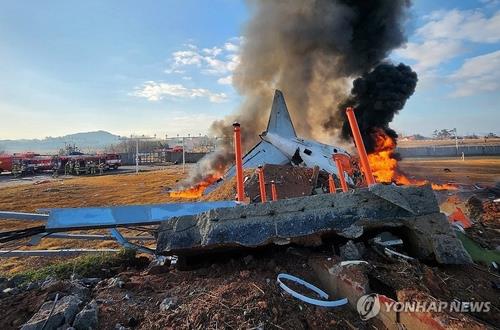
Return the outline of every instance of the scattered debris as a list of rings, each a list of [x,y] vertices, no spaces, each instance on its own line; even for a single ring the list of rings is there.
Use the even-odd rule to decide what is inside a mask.
[[[463,212],[461,209],[457,207],[455,212],[454,212],[448,216],[449,221],[452,223],[456,222],[460,223],[463,228],[466,229],[471,227],[472,223],[469,219]]]
[[[83,302],[75,295],[69,295],[61,298],[61,299],[47,302],[42,305],[37,313],[26,323],[21,328],[22,330],[26,330],[55,329],[66,323],[71,325],[79,309],[79,305]]]
[[[340,256],[345,260],[357,260],[361,258],[361,256],[356,246],[352,240],[349,240],[346,244],[340,247]]]
[[[167,297],[161,302],[160,307],[160,311],[165,312],[169,310],[174,309],[177,305],[178,300],[174,297]]]
[[[330,297],[327,293],[315,286],[299,278],[292,275],[282,273],[278,275],[277,280],[278,283],[282,289],[294,297],[300,300],[310,304],[319,306],[324,307],[338,307],[347,304],[348,300],[345,298],[337,300],[332,301],[326,300]],[[316,293],[320,298],[324,299],[324,300],[314,299],[301,294],[293,290],[283,283],[284,279],[292,281],[304,286],[310,290]]]

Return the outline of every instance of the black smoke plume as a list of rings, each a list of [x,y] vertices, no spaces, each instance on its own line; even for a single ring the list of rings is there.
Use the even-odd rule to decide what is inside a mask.
[[[374,137],[376,130],[382,130],[396,142],[398,136],[396,132],[389,127],[389,123],[393,121],[394,116],[403,108],[407,100],[414,92],[418,80],[417,75],[410,67],[401,63],[397,66],[387,63],[379,65],[371,71],[354,80],[350,96],[340,105],[337,118],[340,117],[343,122],[341,132],[341,136],[345,139],[351,138],[351,130],[345,112],[346,106],[353,106],[355,109],[355,113],[364,143],[368,153],[373,152],[376,146]]]
[[[211,128],[213,135],[229,137],[225,141],[230,141],[233,121],[241,122],[243,146],[246,151],[257,142],[258,136],[266,127],[274,89],[282,89],[297,132],[302,137],[316,139],[329,144],[337,143],[343,121],[333,122],[340,104],[348,95],[351,80],[372,69],[383,61],[393,49],[400,47],[406,41],[403,26],[410,3],[408,0],[255,0],[249,2],[252,17],[245,27],[240,63],[233,74],[233,85],[244,98],[241,106],[235,113],[222,120],[213,123]],[[209,156],[190,177],[195,179],[210,173],[200,171],[230,165],[232,148],[228,143],[218,151],[226,157]]]

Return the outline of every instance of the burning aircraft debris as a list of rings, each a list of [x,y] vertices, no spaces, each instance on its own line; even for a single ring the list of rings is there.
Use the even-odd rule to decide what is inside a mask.
[[[339,104],[348,97],[350,81],[380,65],[394,66],[384,62],[392,50],[403,45],[405,41],[403,25],[410,2],[406,0],[387,1],[383,0],[370,1],[332,0],[307,1],[303,0],[280,2],[259,0],[252,3],[252,18],[245,28],[240,62],[233,75],[233,85],[244,97],[241,107],[233,114],[223,120],[214,122],[212,126],[213,135],[228,137],[232,135],[231,124],[237,120],[242,126],[243,148],[247,150],[258,141],[258,135],[265,128],[269,103],[273,89],[279,89],[284,92],[299,136],[341,146],[340,131],[344,120],[333,120],[339,117]],[[229,140],[225,138],[226,143],[215,153],[204,159],[181,187],[186,188],[199,182],[210,174],[225,172],[235,158]]]

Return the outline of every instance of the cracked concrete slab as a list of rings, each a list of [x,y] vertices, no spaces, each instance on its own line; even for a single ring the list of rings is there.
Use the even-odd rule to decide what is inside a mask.
[[[398,228],[405,236],[412,255],[422,259],[433,259],[441,263],[457,264],[470,263],[471,261],[444,215],[440,213],[435,196],[430,186],[415,187],[407,186],[378,185],[374,187],[354,190],[346,193],[326,194],[289,199],[273,202],[242,205],[231,208],[214,209],[197,215],[174,218],[162,223],[158,231],[157,246],[157,253],[186,255],[238,247],[256,247],[277,244],[295,243],[304,245],[313,244],[320,244],[322,236],[334,234],[352,239],[361,237],[367,230],[375,230],[387,228]]]

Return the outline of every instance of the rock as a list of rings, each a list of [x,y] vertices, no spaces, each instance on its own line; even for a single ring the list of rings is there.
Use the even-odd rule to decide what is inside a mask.
[[[157,258],[156,258],[150,263],[145,272],[148,275],[156,275],[169,272],[170,270],[171,260],[168,259],[164,257],[159,257]]]
[[[15,295],[21,291],[17,288],[15,288],[9,287],[11,288],[7,288],[1,291],[5,294],[14,295]]]
[[[355,245],[357,249],[358,250],[361,257],[361,260],[366,251],[366,247],[364,243],[362,242],[357,242],[359,243],[355,243]]]
[[[70,285],[69,292],[74,295],[78,296],[81,300],[87,300],[90,295],[90,289],[78,282],[72,282]]]
[[[244,257],[243,260],[245,264],[245,265],[249,265],[254,259],[252,255],[248,255]]]
[[[20,285],[26,281],[26,277],[22,275],[15,275],[15,276],[11,278],[7,281],[4,283],[5,287],[5,288],[12,287],[16,287]]]
[[[30,290],[36,289],[40,287],[40,284],[37,282],[30,282],[26,285],[25,290],[29,291]]]
[[[108,280],[108,286],[111,287],[115,287],[122,288],[124,285],[125,284],[123,280],[122,280],[118,277],[114,277]]]
[[[49,314],[54,304],[53,300],[45,302],[30,320],[21,327],[22,330],[40,330],[47,319],[48,319],[45,329],[56,329],[60,326],[66,323],[71,324],[73,321],[79,309],[79,305],[81,304],[81,300],[76,295],[69,295],[63,297],[57,301],[52,314],[48,320]]]
[[[51,277],[47,277],[41,284],[41,289],[46,290],[52,286],[59,282],[59,281]]]
[[[115,330],[128,330],[130,329],[124,326],[119,323],[118,322],[115,326]]]
[[[100,278],[82,278],[78,281],[82,284],[88,286],[94,286],[98,284],[101,280]]]
[[[127,325],[131,327],[136,327],[139,323],[139,321],[134,317],[130,317],[127,322]]]
[[[340,247],[340,255],[343,260],[357,260],[361,259],[361,256],[356,246],[352,240],[349,240],[344,246]]]
[[[166,297],[160,304],[160,311],[164,312],[167,311],[171,309],[175,309],[175,308],[177,305],[178,299],[175,297]]]
[[[74,328],[77,330],[82,330],[97,329],[98,325],[98,306],[95,301],[91,301],[90,303],[86,305],[84,309],[77,314],[73,323]]]

